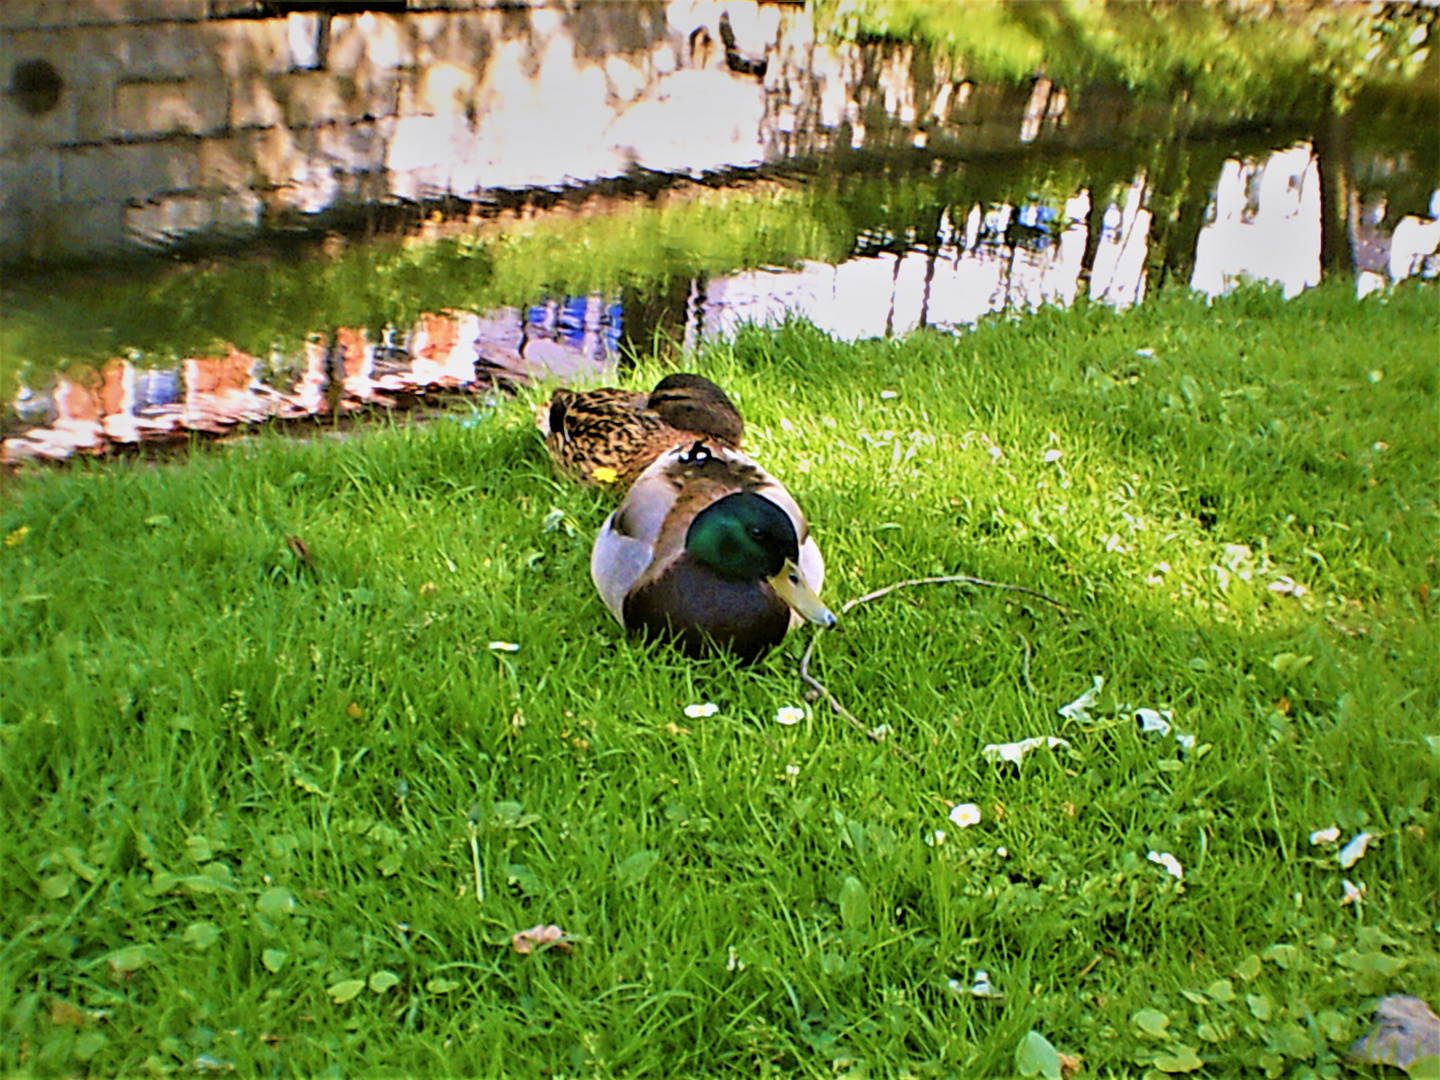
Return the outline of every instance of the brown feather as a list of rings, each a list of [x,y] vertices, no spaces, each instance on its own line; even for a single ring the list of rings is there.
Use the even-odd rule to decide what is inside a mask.
[[[658,456],[675,447],[703,437],[738,450],[743,434],[743,419],[724,391],[705,378],[682,372],[665,377],[649,395],[609,387],[581,392],[558,390],[536,416],[553,461],[561,472],[585,485],[608,484],[624,491]]]

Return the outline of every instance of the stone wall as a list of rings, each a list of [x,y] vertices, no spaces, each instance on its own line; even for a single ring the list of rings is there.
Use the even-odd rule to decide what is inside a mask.
[[[1117,129],[1098,101],[1080,125],[1061,90],[1042,78],[1029,87],[978,87],[911,46],[851,46],[816,42],[807,7],[733,0],[636,0],[628,3],[461,0],[379,0],[371,7],[269,0],[3,0],[0,11],[0,261],[102,256],[200,233],[244,235],[262,225],[324,224],[326,214],[369,205],[591,181],[641,168],[694,175],[822,153],[833,147],[923,147],[989,151]]]

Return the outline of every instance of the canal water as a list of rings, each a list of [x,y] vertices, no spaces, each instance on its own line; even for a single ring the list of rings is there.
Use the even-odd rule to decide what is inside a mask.
[[[843,341],[932,331],[961,335],[983,318],[1087,301],[1124,309],[1158,288],[1187,287],[1214,297],[1245,283],[1265,283],[1291,297],[1334,274],[1353,279],[1358,299],[1440,271],[1440,184],[1433,86],[1382,109],[1292,109],[1280,116],[1174,124],[1174,112],[1118,109],[1108,126],[1101,103],[1044,77],[993,91],[956,76],[951,64],[910,47],[901,80],[892,87],[896,43],[855,46],[852,94],[869,112],[841,102],[823,138],[754,145],[734,133],[716,143],[714,109],[743,113],[760,94],[762,121],[776,128],[762,47],[734,48],[717,25],[724,51],[691,34],[692,56],[628,113],[631,161],[619,172],[588,142],[601,174],[527,186],[454,188],[455,171],[473,166],[474,146],[406,136],[443,183],[318,214],[305,226],[244,234],[142,237],[160,254],[72,266],[12,263],[4,272],[0,343],[5,351],[4,463],[55,459],[242,431],[269,421],[324,419],[458,400],[541,379],[604,381],[637,354],[679,356],[745,326],[802,317]],[[547,128],[574,133],[575,98],[540,94],[509,148],[548,162]],[[965,107],[971,132],[920,124],[920,112],[953,118]],[[429,117],[431,128],[475,122],[458,115]],[[413,187],[416,168],[401,169],[392,145],[390,166]]]

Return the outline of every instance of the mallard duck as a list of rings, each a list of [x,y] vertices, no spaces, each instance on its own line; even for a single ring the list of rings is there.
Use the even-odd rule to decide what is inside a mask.
[[[613,388],[603,388],[580,392],[559,389],[537,413],[537,425],[559,470],[582,483],[614,485],[623,490],[665,451],[701,439],[723,447],[739,449],[743,434],[743,421],[736,406],[720,387],[702,376],[677,372],[663,378],[649,394]]]
[[[608,609],[626,630],[649,637],[673,638],[688,655],[699,656],[720,648],[751,662],[782,641],[789,629],[807,619],[825,627],[835,624],[835,617],[818,598],[824,575],[823,559],[797,504],[781,484],[748,456],[715,440],[699,440],[664,452],[639,475],[621,504],[605,521],[592,552],[591,575]]]

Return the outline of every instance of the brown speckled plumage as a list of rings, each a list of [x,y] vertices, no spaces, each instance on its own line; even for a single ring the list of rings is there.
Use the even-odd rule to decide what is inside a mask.
[[[689,373],[677,373],[663,378],[649,394],[612,388],[577,392],[559,389],[537,415],[537,426],[544,435],[547,448],[560,471],[581,483],[611,485],[624,491],[656,458],[674,447],[703,438],[731,448],[739,448],[743,435],[743,420],[730,398],[711,381]]]

